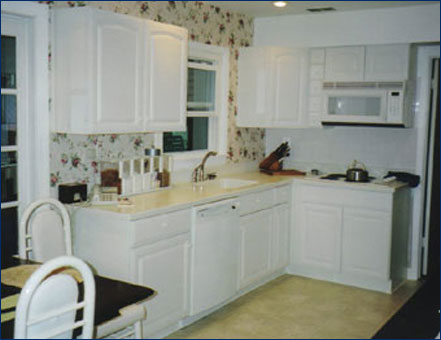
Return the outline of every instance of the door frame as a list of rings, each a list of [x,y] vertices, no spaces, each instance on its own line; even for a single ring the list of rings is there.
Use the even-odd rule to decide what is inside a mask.
[[[29,63],[27,91],[29,95],[26,105],[28,109],[28,115],[33,118],[28,123],[27,129],[28,137],[25,146],[30,165],[25,173],[26,193],[19,205],[19,216],[24,207],[35,199],[50,196],[50,127],[49,104],[49,64],[48,60],[49,46],[49,9],[47,5],[23,1],[1,1],[1,13],[21,19],[26,23],[26,32],[28,39]]]
[[[440,57],[440,44],[435,45],[429,45],[419,46],[417,50],[417,93],[415,107],[416,115],[415,128],[418,128],[417,139],[416,172],[421,178],[421,182],[419,187],[415,188],[413,194],[413,211],[414,213],[410,241],[410,254],[408,273],[408,279],[415,280],[421,278],[423,263],[423,231],[425,191],[426,181],[431,180],[425,178],[428,154],[429,136],[428,130],[430,114],[429,112],[431,99],[430,96],[431,86],[432,60]],[[427,182],[428,187],[431,188],[431,182]]]

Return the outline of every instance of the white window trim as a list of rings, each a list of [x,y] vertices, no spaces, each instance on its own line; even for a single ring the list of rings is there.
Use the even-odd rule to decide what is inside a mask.
[[[28,138],[25,145],[28,156],[31,166],[27,168],[25,182],[27,187],[22,199],[20,199],[21,204],[26,205],[32,201],[40,197],[49,197],[50,193],[50,170],[49,151],[50,139],[49,126],[50,122],[49,117],[49,85],[48,60],[49,30],[48,25],[49,13],[48,6],[36,3],[21,1],[1,1],[1,10],[2,14],[14,15],[26,19],[28,23],[27,30],[30,45],[29,52],[29,72],[28,87],[29,99],[27,104],[29,116],[34,118],[28,127]]]
[[[211,150],[219,152],[217,156],[210,159],[210,165],[221,165],[225,164],[227,157],[227,140],[228,118],[228,102],[229,80],[229,49],[225,47],[216,46],[193,42],[189,42],[188,58],[202,58],[211,59],[216,58],[220,63],[220,69],[217,73],[221,76],[215,81],[220,90],[217,94],[216,100],[217,124],[216,136],[209,135],[209,150],[204,150],[168,153],[167,154],[172,155],[174,160],[174,171],[191,168],[200,161],[207,151]],[[155,143],[156,147],[163,148],[162,132],[155,135]],[[191,112],[189,116],[198,116],[199,112]],[[213,148],[213,143],[217,144],[217,148]],[[217,141],[213,141],[214,137]]]

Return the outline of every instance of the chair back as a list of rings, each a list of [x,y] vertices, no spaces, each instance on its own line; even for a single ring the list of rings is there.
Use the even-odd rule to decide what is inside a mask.
[[[20,222],[19,231],[19,254],[21,258],[32,259],[40,262],[44,262],[55,257],[65,255],[72,255],[71,231],[69,214],[66,209],[58,200],[50,198],[45,198],[32,202],[26,209]]]
[[[72,338],[74,329],[81,329],[81,339],[92,339],[94,326],[95,290],[94,277],[88,265],[81,260],[71,256],[63,256],[48,261],[32,274],[21,291],[17,304],[14,331],[14,338],[31,339],[63,339]],[[83,299],[79,302],[79,289],[77,281],[71,276],[67,274],[57,274],[53,272],[67,267],[73,268],[81,274],[84,294]],[[77,312],[82,309],[82,313]]]

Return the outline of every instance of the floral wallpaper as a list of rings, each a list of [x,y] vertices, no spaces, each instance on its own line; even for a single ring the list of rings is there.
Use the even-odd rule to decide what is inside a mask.
[[[102,9],[171,24],[187,28],[189,33],[189,40],[203,43],[229,47],[230,51],[230,69],[228,133],[228,153],[227,158],[229,162],[254,161],[264,157],[264,130],[251,128],[236,128],[237,102],[236,98],[237,88],[237,70],[238,48],[252,45],[253,25],[253,19],[243,14],[226,11],[212,5],[208,2],[194,1],[47,1],[40,1],[52,7],[63,7],[90,6]],[[133,155],[141,155],[144,147],[153,146],[153,136],[148,134],[84,136],[57,134],[53,134],[51,149],[51,185],[55,188],[58,183],[77,181],[93,184],[96,180],[97,162],[106,158],[121,158]]]

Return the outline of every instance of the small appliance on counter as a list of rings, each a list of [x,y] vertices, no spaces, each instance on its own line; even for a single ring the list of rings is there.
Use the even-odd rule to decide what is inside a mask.
[[[260,171],[267,174],[272,175],[289,175],[293,176],[298,175],[305,175],[305,173],[294,169],[288,170],[289,169],[283,170],[283,162],[285,158],[289,156],[290,148],[287,141],[280,145],[268,156],[260,162],[259,167]]]
[[[58,186],[58,200],[62,203],[67,204],[83,202],[87,200],[87,185],[80,183],[63,183]]]

